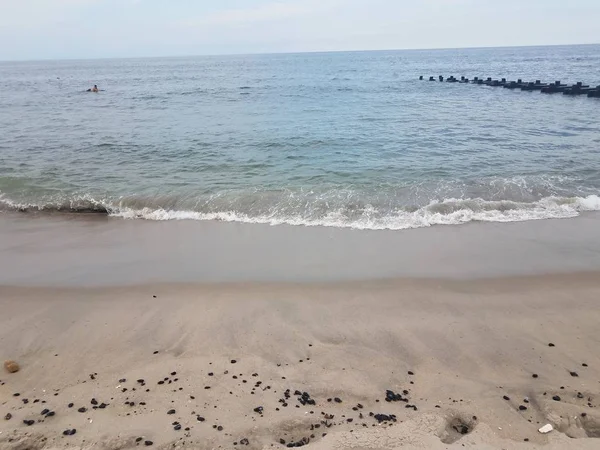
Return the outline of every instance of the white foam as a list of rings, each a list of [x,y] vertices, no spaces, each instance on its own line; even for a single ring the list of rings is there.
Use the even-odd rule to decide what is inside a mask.
[[[112,216],[130,219],[140,219],[161,221],[178,220],[219,221],[276,225],[293,225],[349,228],[365,230],[398,230],[443,225],[463,224],[474,221],[495,222],[509,222],[576,217],[583,211],[600,211],[600,198],[597,194],[584,197],[563,198],[559,197],[548,197],[532,203],[505,201],[488,201],[481,199],[445,199],[441,201],[433,201],[428,205],[411,212],[401,210],[381,216],[373,206],[367,206],[360,217],[349,219],[341,210],[333,210],[323,217],[315,218],[298,215],[281,216],[276,214],[254,216],[234,211],[228,211],[205,213],[201,212],[143,208],[138,210],[126,207],[116,206],[107,207]]]

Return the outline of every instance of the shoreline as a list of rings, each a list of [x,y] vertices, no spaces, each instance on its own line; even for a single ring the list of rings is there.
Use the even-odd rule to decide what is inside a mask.
[[[366,449],[428,448],[529,449],[595,448],[600,434],[600,360],[597,324],[600,319],[600,276],[588,273],[477,280],[399,280],[313,284],[148,285],[84,288],[0,287],[0,346],[3,359],[15,359],[21,366],[20,372],[0,375],[0,419],[11,413],[11,420],[0,420],[0,449],[30,448],[35,449],[135,449],[150,441],[158,449],[273,449],[310,439],[309,449],[345,448]],[[545,436],[536,430],[549,422],[556,430]],[[396,418],[378,422],[377,413]],[[77,429],[74,436],[63,436],[63,430]],[[55,413],[52,417],[39,413],[46,409]],[[388,402],[390,389],[398,398]],[[29,427],[22,420],[34,420]]]
[[[16,215],[0,215],[0,251],[4,256],[0,261],[0,285],[74,287],[112,286],[179,283],[312,283],[358,281],[406,278],[471,279],[537,275],[600,270],[600,213],[589,213],[576,218],[504,223],[475,223],[396,231],[370,231],[312,227],[255,225],[219,222],[176,221],[158,222],[89,217],[60,217],[26,218]]]

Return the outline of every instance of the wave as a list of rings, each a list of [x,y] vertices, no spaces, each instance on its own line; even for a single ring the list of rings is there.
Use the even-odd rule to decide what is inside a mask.
[[[275,207],[269,211],[254,211],[250,208],[226,209],[215,210],[214,205],[197,203],[195,208],[179,209],[175,199],[164,198],[151,200],[141,197],[130,197],[117,200],[97,200],[88,195],[74,197],[65,201],[39,204],[24,204],[12,201],[0,195],[0,211],[13,211],[25,213],[78,213],[103,214],[119,218],[157,221],[182,220],[217,221],[275,225],[316,226],[373,230],[398,230],[427,227],[438,225],[456,225],[471,222],[515,222],[532,220],[573,218],[587,211],[600,211],[600,195],[590,195],[583,197],[546,197],[534,202],[520,202],[507,200],[461,199],[452,198],[432,201],[427,205],[419,207],[379,208],[368,204],[359,206],[351,204],[332,205],[326,210],[305,204],[303,208],[287,208]]]

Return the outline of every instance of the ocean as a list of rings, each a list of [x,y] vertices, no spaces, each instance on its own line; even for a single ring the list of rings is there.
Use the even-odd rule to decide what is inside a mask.
[[[587,211],[600,211],[600,99],[551,95],[483,86],[419,81],[419,76],[491,77],[600,85],[600,45],[581,46],[330,53],[76,61],[0,62],[0,214],[19,211],[24,214],[101,213],[128,220],[195,220],[393,230],[480,221],[503,222],[575,217]],[[84,92],[96,83],[102,92]]]

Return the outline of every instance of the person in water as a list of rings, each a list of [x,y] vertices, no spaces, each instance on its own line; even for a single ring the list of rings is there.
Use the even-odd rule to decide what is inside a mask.
[[[87,92],[97,92],[95,93],[99,92],[99,90],[97,86],[98,85],[94,85],[94,87],[92,88],[87,90]]]

